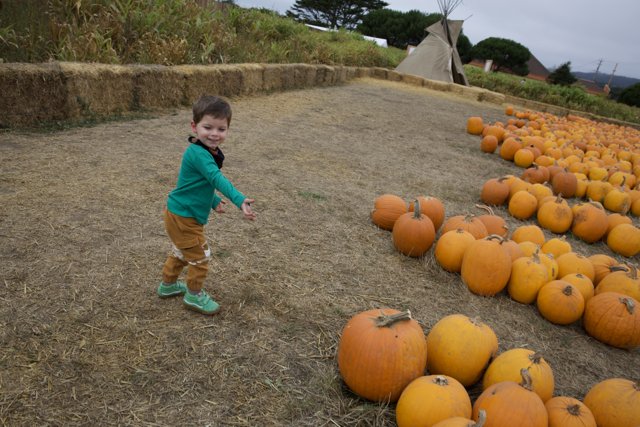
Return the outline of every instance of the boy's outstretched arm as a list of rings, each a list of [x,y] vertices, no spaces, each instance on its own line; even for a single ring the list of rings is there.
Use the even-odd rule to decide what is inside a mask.
[[[241,206],[241,209],[244,215],[245,219],[250,220],[254,220],[256,219],[256,215],[253,211],[251,207],[251,202],[252,204],[255,200],[254,199],[246,198],[243,202]]]

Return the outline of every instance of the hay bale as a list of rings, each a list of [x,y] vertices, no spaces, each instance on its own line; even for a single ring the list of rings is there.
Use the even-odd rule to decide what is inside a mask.
[[[479,101],[492,103],[497,104],[501,104],[505,102],[505,95],[503,94],[487,90],[483,90],[478,99]]]
[[[403,80],[403,77],[404,75],[396,71],[392,70],[390,70],[387,74],[387,79],[391,81],[395,81],[398,82]]]
[[[36,122],[43,122],[59,120],[63,120],[67,118],[66,104],[67,94],[64,75],[58,63],[33,64],[11,63],[5,64],[0,62],[0,112],[0,127],[18,126]]]
[[[295,68],[295,64],[264,64],[264,90],[270,91],[285,90],[296,87]]]
[[[409,74],[402,74],[401,77],[402,82],[412,85],[421,87],[424,86],[425,79],[422,77]]]
[[[262,68],[253,70],[250,74],[246,65],[216,65],[185,65],[172,67],[174,71],[180,74],[184,77],[183,100],[183,104],[189,105],[196,99],[203,95],[216,95],[228,97],[237,96],[254,90],[261,91],[263,86],[262,79],[258,74],[262,74]],[[251,79],[245,84],[245,78]]]
[[[131,67],[117,65],[65,62],[59,65],[64,74],[67,88],[67,98],[66,102],[67,118],[87,118],[127,112],[131,110],[134,104],[133,100],[134,74]]]
[[[258,64],[242,64],[238,65],[242,76],[242,94],[252,94],[262,92],[264,88],[264,74],[265,66]]]
[[[346,75],[347,80],[351,80],[357,78],[358,76],[359,68],[357,67],[351,66],[347,66],[346,69]]]
[[[344,83],[348,81],[348,72],[347,67],[343,66],[344,65],[340,65],[335,67],[335,77],[334,84],[340,84]]]
[[[451,83],[440,81],[429,79],[424,79],[423,82],[423,86],[432,90],[447,92],[451,90]]]
[[[386,69],[381,67],[372,67],[371,71],[372,73],[372,77],[386,80],[387,79],[388,71],[390,71]]]
[[[316,84],[317,74],[317,69],[315,66],[308,64],[301,63],[299,64],[295,64],[294,71],[294,76],[296,87],[311,87]]]
[[[356,70],[356,76],[359,78],[367,78],[372,77],[373,73],[372,69],[369,67],[357,67]]]
[[[450,83],[450,91],[456,94],[465,98],[474,100],[478,101],[484,89],[475,87],[461,85],[454,83]]]
[[[178,68],[159,65],[133,65],[132,67],[134,85],[133,90],[133,109],[150,109],[176,107],[185,103],[185,76]]]
[[[335,72],[334,68],[326,65],[316,65],[316,72],[317,70],[316,79],[316,86],[328,86],[333,84],[333,81]]]

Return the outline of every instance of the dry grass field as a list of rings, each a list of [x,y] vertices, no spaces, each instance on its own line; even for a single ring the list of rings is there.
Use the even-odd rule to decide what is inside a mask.
[[[555,326],[542,318],[535,307],[515,303],[504,293],[489,298],[472,295],[457,275],[444,272],[433,259],[433,249],[422,259],[407,258],[394,250],[389,232],[374,227],[369,218],[375,196],[392,192],[408,200],[420,194],[441,198],[448,216],[475,212],[481,186],[486,179],[520,171],[512,164],[478,150],[479,139],[464,132],[467,116],[479,115],[490,121],[505,119],[502,107],[387,81],[362,79],[343,86],[302,90],[232,100],[234,112],[223,171],[242,192],[256,199],[257,222],[246,221],[232,205],[225,214],[212,214],[206,229],[214,254],[206,287],[225,311],[212,319],[183,309],[180,299],[161,300],[154,294],[169,246],[161,216],[166,197],[175,182],[189,129],[190,111],[184,109],[142,120],[120,121],[56,132],[6,132],[0,134],[0,415],[0,425],[272,426],[395,426],[394,407],[362,401],[344,386],[337,369],[336,352],[341,330],[351,316],[366,309],[385,307],[409,309],[427,332],[441,318],[454,312],[480,318],[497,333],[500,351],[522,346],[541,352],[555,371],[556,394],[582,398],[593,384],[612,376],[640,380],[640,352],[615,349],[588,337],[581,325]],[[612,254],[603,244],[587,245],[569,237],[577,252]],[[473,400],[481,392],[477,386],[468,390]],[[522,223],[508,217],[513,228]]]

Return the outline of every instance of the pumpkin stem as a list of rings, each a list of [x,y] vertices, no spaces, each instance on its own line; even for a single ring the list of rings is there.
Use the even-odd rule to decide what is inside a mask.
[[[408,320],[412,319],[410,310],[406,310],[406,311],[393,314],[387,315],[381,312],[381,315],[376,318],[376,327],[387,327],[399,321],[404,320]]]
[[[520,384],[522,387],[530,391],[533,391],[533,387],[531,375],[530,374],[528,368],[521,368],[520,373],[522,378],[522,382]]]
[[[488,236],[484,239],[489,240],[498,240],[500,244],[504,243],[505,241],[506,240],[502,237],[496,234],[493,234]]]
[[[540,364],[542,359],[543,359],[542,354],[538,352],[535,352],[529,356],[529,358],[533,364]]]
[[[581,408],[580,405],[576,404],[572,404],[574,405],[570,405],[566,408],[568,413],[574,416],[580,416],[581,412]]]
[[[562,292],[564,295],[571,296],[573,293],[573,287],[572,285],[568,285],[564,288],[563,288]]]
[[[609,267],[610,272],[623,271],[627,271],[629,270],[627,266],[625,265],[614,265]]]
[[[416,219],[420,219],[422,214],[421,215],[420,203],[418,199],[415,199],[414,204],[414,214],[413,218]]]
[[[449,383],[446,377],[441,375],[437,375],[433,380],[433,383],[439,386],[447,386]]]
[[[495,215],[493,211],[489,206],[481,204],[475,204],[475,207],[485,210],[490,215]]]
[[[478,418],[477,422],[472,426],[474,427],[483,427],[486,421],[486,411],[483,409],[481,409],[478,414]]]
[[[635,304],[634,300],[632,298],[628,297],[620,297],[619,301],[624,304],[629,314],[634,314]]]

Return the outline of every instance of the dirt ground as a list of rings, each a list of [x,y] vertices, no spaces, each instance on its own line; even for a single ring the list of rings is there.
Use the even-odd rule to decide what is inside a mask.
[[[543,320],[535,307],[514,303],[506,294],[485,298],[470,294],[458,275],[445,272],[434,262],[432,249],[423,259],[411,259],[394,251],[389,233],[372,226],[369,217],[375,196],[392,192],[408,200],[418,195],[432,195],[444,201],[448,216],[472,212],[485,179],[519,171],[514,165],[478,151],[479,139],[465,133],[466,117],[479,114],[487,120],[504,120],[503,108],[397,83],[364,79],[343,86],[294,91],[233,100],[234,114],[223,171],[242,192],[256,199],[257,222],[245,221],[233,205],[223,214],[213,214],[206,229],[214,254],[206,287],[225,311],[212,319],[183,309],[180,298],[161,300],[154,294],[169,245],[160,216],[168,193],[174,185],[189,129],[190,111],[184,109],[148,119],[112,122],[57,132],[7,132],[0,134],[0,253],[3,266],[0,283],[0,425],[235,425],[395,426],[394,408],[357,399],[341,382],[335,357],[341,329],[351,316],[365,309],[387,307],[410,310],[427,332],[441,318],[454,312],[480,318],[497,332],[501,352],[519,346],[541,351],[554,370],[557,394],[581,398],[594,383],[614,376],[640,380],[640,352],[615,349],[591,339],[578,324],[562,328]],[[589,246],[569,237],[577,252],[612,254],[602,243]],[[480,392],[478,386],[468,390],[473,400]],[[512,227],[522,224],[508,217]]]

